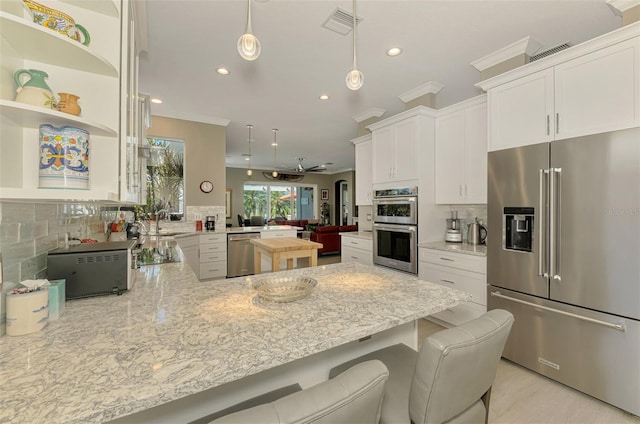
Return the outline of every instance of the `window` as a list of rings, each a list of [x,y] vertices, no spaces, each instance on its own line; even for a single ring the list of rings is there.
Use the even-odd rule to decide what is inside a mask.
[[[252,216],[263,216],[265,220],[274,219],[314,219],[316,207],[315,200],[316,186],[311,186],[272,184],[267,183],[263,184],[248,183],[244,185],[243,196],[243,200],[244,218],[248,219]]]
[[[180,220],[184,215],[184,142],[176,140],[171,140],[147,137],[147,144],[143,149],[147,152],[144,156],[146,160],[147,201],[143,211],[149,214],[153,214],[157,211],[164,210],[174,219]]]

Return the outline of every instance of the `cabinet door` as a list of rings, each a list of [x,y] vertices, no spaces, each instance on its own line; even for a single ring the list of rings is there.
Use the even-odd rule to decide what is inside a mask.
[[[487,108],[486,103],[465,109],[465,141],[464,154],[465,158],[464,165],[465,180],[464,185],[464,195],[463,203],[472,204],[487,204]]]
[[[459,203],[463,200],[464,170],[465,119],[465,111],[461,110],[438,118],[436,122],[435,177],[435,191],[436,203],[441,204],[452,204]]]
[[[515,147],[551,141],[553,137],[554,126],[553,85],[553,69],[547,69],[488,90],[489,120],[489,151],[500,150]]]
[[[640,125],[640,38],[635,38],[572,60],[555,67],[555,85],[556,139],[572,137],[603,132]]]
[[[355,145],[355,175],[356,183],[355,185],[356,205],[372,205],[372,141],[367,142],[363,142]]]
[[[395,160],[395,130],[392,125],[372,132],[372,160],[373,164],[372,171],[372,181],[374,184],[387,182],[392,180],[392,172]]]
[[[418,179],[418,136],[419,132],[418,123],[418,118],[413,117],[395,125],[395,152],[394,150],[395,161],[392,174],[394,181],[400,181]]]

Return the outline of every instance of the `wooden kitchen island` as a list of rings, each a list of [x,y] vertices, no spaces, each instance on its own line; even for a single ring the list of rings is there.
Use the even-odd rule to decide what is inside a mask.
[[[263,271],[261,264],[263,255],[271,259],[271,271],[276,272],[280,270],[280,261],[286,259],[287,263],[287,270],[293,270],[293,259],[309,257],[309,266],[313,267],[317,266],[317,251],[324,246],[320,243],[291,237],[283,237],[281,238],[253,239],[249,241],[254,245],[254,264],[255,274],[259,274]]]
[[[296,382],[304,388],[327,379],[330,367],[382,346],[401,342],[417,348],[416,320],[471,299],[467,293],[420,280],[415,276],[382,268],[350,263],[327,265],[269,274],[269,277],[302,276],[316,279],[317,285],[308,297],[291,303],[270,303],[258,298],[251,283],[260,276],[200,282],[185,263],[163,264],[136,269],[132,289],[119,296],[114,295],[68,301],[63,315],[38,332],[18,337],[5,336],[0,339],[0,422],[5,423],[119,423],[166,423],[189,422],[249,397]]]

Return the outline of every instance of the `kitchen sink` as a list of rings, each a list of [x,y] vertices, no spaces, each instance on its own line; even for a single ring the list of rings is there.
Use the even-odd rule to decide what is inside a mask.
[[[151,265],[180,262],[181,258],[177,248],[177,242],[173,239],[161,239],[156,243],[155,241],[142,245],[138,245],[132,250],[132,254],[134,257],[134,261],[137,266]]]

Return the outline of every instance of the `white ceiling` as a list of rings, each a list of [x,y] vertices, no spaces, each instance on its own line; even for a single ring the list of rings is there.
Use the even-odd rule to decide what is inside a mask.
[[[278,164],[294,167],[302,156],[307,167],[329,162],[328,173],[354,168],[353,146],[349,141],[357,136],[357,122],[352,118],[372,108],[385,109],[384,119],[404,110],[404,103],[397,97],[429,81],[435,81],[445,86],[437,96],[437,109],[480,94],[473,85],[479,81],[479,73],[470,63],[527,36],[534,38],[546,49],[564,42],[574,45],[620,27],[621,19],[602,1],[503,1],[357,0],[357,15],[364,20],[358,26],[358,65],[364,76],[364,86],[356,93],[347,89],[344,81],[352,61],[352,34],[344,36],[320,26],[337,7],[352,12],[352,1],[314,0],[257,0],[252,2],[253,31],[262,44],[262,55],[254,62],[244,61],[236,51],[236,42],[245,29],[247,3],[243,0],[147,0],[149,48],[140,58],[140,91],[164,100],[162,105],[152,105],[152,114],[217,124],[227,120],[227,167],[246,167],[242,154],[248,151],[246,124],[252,124],[252,167],[270,169],[273,165],[272,128],[278,128]],[[393,46],[403,47],[403,55],[391,58],[384,51]],[[221,77],[215,71],[220,65],[229,68],[231,75]],[[330,100],[319,101],[320,94],[329,94]]]

